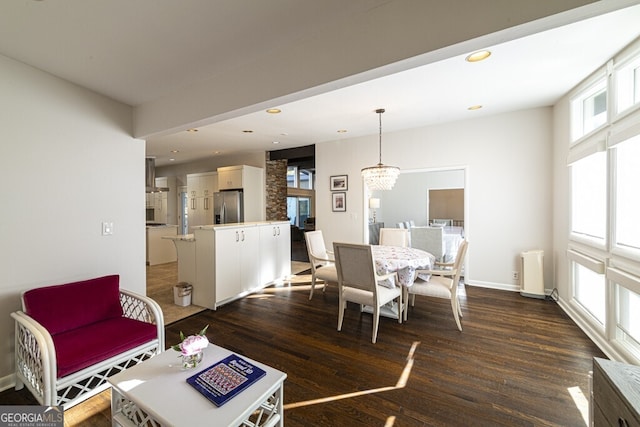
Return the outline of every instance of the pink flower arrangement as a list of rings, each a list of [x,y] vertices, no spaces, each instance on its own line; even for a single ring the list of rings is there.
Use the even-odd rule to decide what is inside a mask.
[[[176,351],[180,351],[183,356],[191,356],[197,354],[206,348],[210,344],[205,334],[207,329],[209,325],[206,325],[197,335],[192,335],[185,337],[181,330],[180,335],[182,341],[178,344],[171,347]]]

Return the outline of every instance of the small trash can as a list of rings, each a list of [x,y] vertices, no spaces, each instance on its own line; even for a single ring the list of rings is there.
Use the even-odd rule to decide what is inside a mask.
[[[191,298],[193,286],[191,284],[184,282],[180,282],[173,288],[174,294],[174,303],[179,306],[189,306],[191,303]]]

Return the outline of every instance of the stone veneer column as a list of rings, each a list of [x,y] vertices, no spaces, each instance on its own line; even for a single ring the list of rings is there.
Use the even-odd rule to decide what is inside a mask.
[[[281,160],[266,160],[266,221],[272,220],[283,221],[287,221],[287,182],[286,178],[288,163],[286,159]]]

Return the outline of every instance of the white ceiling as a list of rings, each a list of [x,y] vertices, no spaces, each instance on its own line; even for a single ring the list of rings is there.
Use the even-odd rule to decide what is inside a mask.
[[[280,115],[269,115],[262,110],[199,128],[197,133],[181,133],[147,139],[147,154],[156,156],[156,166],[171,164],[169,157],[184,162],[214,155],[245,151],[265,151],[378,133],[378,119],[373,110],[384,107],[383,132],[405,129],[509,111],[550,105],[640,34],[640,4],[630,7],[554,29],[490,46],[492,56],[482,63],[468,64],[461,55],[282,105],[272,105],[283,109]],[[295,43],[297,38],[320,27],[377,6],[387,0],[346,1],[342,0],[305,1],[273,0],[265,1],[193,0],[187,8],[181,1],[159,0],[57,1],[12,0],[0,2],[0,53],[133,106],[157,99],[170,92],[268,53],[274,44]],[[468,106],[482,104],[482,110],[468,111]]]

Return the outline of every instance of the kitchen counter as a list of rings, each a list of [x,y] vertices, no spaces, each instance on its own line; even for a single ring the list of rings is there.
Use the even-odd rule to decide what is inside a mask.
[[[177,236],[178,225],[158,224],[148,224],[146,227],[146,260],[148,265],[156,265],[171,262],[175,262],[177,258],[176,248],[172,242],[162,238],[166,236]]]
[[[283,221],[258,221],[254,222],[250,222],[232,223],[222,224],[204,225],[191,227],[192,229],[197,230],[208,230],[228,228],[247,227],[254,227],[266,225],[272,225],[276,224],[278,225],[282,225]]]

